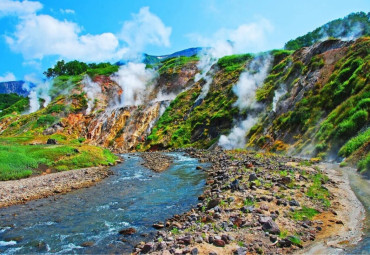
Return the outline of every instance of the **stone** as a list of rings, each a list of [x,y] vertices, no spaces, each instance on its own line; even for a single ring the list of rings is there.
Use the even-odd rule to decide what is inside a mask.
[[[80,245],[83,247],[90,247],[94,245],[94,242],[90,241],[87,241],[83,243]]]
[[[247,248],[243,247],[240,247],[236,249],[233,254],[236,255],[246,255],[247,253]]]
[[[224,247],[225,245],[225,241],[217,239],[216,238],[213,242],[214,245],[218,247]]]
[[[259,221],[262,225],[262,229],[272,234],[280,234],[280,230],[277,224],[273,221],[271,217],[269,217],[262,216]]]
[[[254,181],[258,179],[255,173],[251,173],[249,176],[248,182],[249,181],[250,182]]]
[[[282,177],[280,180],[280,183],[287,184],[289,184],[291,182],[291,178],[287,176],[284,176],[286,177]]]
[[[128,229],[123,229],[119,231],[120,234],[125,235],[131,235],[137,232],[136,231],[134,228],[126,228]]]
[[[148,242],[150,243],[146,243],[141,250],[142,253],[148,253],[153,249],[154,245],[152,242]]]
[[[220,202],[220,200],[218,199],[213,199],[211,200],[210,200],[207,206],[207,210],[211,209],[217,206]]]
[[[156,223],[152,225],[155,229],[160,229],[164,228],[164,224],[162,223]]]
[[[47,141],[47,144],[50,145],[56,145],[57,143],[58,142],[54,139],[50,139],[50,137]]]
[[[190,254],[193,255],[198,255],[199,253],[198,249],[196,248],[195,248],[191,250]]]
[[[299,207],[300,205],[298,201],[294,200],[290,200],[289,203],[290,206],[295,206]]]

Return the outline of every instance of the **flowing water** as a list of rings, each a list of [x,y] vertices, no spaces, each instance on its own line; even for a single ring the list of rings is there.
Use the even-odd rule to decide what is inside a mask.
[[[370,180],[362,176],[356,172],[352,169],[344,169],[340,171],[346,171],[348,175],[350,183],[352,189],[355,193],[357,197],[362,203],[364,207],[366,212],[366,216],[364,224],[364,236],[362,240],[353,248],[346,251],[347,254],[370,254]]]
[[[141,241],[145,241],[151,239],[156,231],[152,226],[152,224],[188,210],[197,203],[197,196],[202,193],[205,181],[205,173],[195,169],[199,164],[197,160],[178,153],[170,153],[174,158],[172,166],[166,171],[161,173],[154,173],[141,165],[142,160],[138,154],[124,154],[125,162],[112,168],[114,175],[104,180],[95,186],[66,194],[30,202],[24,205],[19,205],[0,209],[0,253],[10,254],[39,253],[85,253],[90,254],[105,253],[130,253],[134,245]],[[138,232],[131,236],[121,236],[118,231],[133,226]]]

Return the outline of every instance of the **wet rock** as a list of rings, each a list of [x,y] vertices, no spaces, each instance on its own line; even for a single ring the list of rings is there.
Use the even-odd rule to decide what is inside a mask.
[[[203,167],[199,166],[197,166],[196,169],[199,170],[203,170]]]
[[[94,245],[94,242],[92,241],[87,241],[83,243],[79,246],[86,247],[90,247]]]
[[[209,252],[209,255],[217,255],[217,253],[212,251],[213,252]]]
[[[164,224],[160,222],[161,223],[156,223],[152,225],[155,229],[160,229],[164,228]]]
[[[128,229],[123,229],[119,231],[119,234],[126,235],[131,235],[137,232],[136,231],[134,228],[126,228]]]

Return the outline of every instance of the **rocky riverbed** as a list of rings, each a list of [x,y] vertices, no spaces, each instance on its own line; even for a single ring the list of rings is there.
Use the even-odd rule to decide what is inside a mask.
[[[10,206],[11,205],[24,203],[28,201],[46,197],[61,193],[65,193],[77,189],[89,187],[96,184],[96,183],[112,174],[112,172],[106,167],[95,167],[91,168],[87,168],[43,175],[25,179],[10,181],[4,181],[0,182],[0,207]]]
[[[344,187],[338,178],[331,178],[318,166],[306,161],[294,158],[271,155],[235,151],[231,152],[225,152],[221,150],[209,151],[202,151],[187,149],[187,153],[203,162],[211,162],[213,167],[206,169],[199,167],[199,171],[207,171],[208,177],[204,193],[199,198],[197,207],[182,215],[176,215],[162,224],[155,224],[156,228],[164,227],[158,231],[155,239],[150,242],[138,244],[133,252],[137,254],[237,254],[288,254],[304,251],[305,247],[311,247],[315,240],[323,240],[329,237],[333,237],[340,232],[349,231],[353,223],[353,218],[347,217],[343,212],[351,209],[351,200],[343,200],[343,194],[338,196],[339,189]],[[340,243],[345,244],[346,240],[342,238]],[[354,205],[359,206],[355,197]],[[347,194],[349,189],[342,191]]]
[[[162,153],[156,152],[144,152],[140,155],[144,161],[143,166],[144,166],[153,171],[158,172],[162,172],[168,169],[170,166],[172,162],[172,158],[169,156]]]

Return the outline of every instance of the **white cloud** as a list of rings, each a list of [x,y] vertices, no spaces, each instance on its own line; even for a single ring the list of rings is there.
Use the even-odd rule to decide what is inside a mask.
[[[58,55],[63,58],[72,59],[78,59],[84,61],[101,61],[122,58],[122,52],[118,50],[119,42],[115,35],[111,33],[106,33],[95,35],[88,34],[79,36],[81,30],[79,26],[75,23],[67,21],[60,21],[48,15],[31,15],[22,19],[20,23],[17,25],[15,33],[11,36],[6,36],[6,41],[10,47],[14,52],[18,52],[22,54],[26,60],[41,59],[46,56],[53,55]]]
[[[60,12],[63,14],[75,14],[75,11],[71,9],[60,9]]]
[[[7,72],[9,73],[5,73],[4,76],[0,76],[0,82],[15,81],[16,79],[15,75],[13,73]]]
[[[4,16],[8,16],[12,15],[17,16],[23,16],[35,13],[39,10],[42,9],[43,5],[39,2],[35,1],[22,1],[0,0],[0,17]]]
[[[265,46],[266,40],[266,34],[272,31],[273,27],[270,22],[266,19],[260,19],[259,21],[251,23],[241,25],[235,29],[229,29],[223,28],[219,30],[210,37],[205,37],[201,35],[197,34],[187,34],[188,38],[202,46],[213,47],[215,51],[214,54],[218,57],[237,53],[256,52],[263,50]]]
[[[146,45],[150,44],[160,46],[170,46],[170,37],[172,29],[171,27],[166,27],[162,21],[159,17],[150,12],[149,7],[142,7],[138,14],[133,14],[133,19],[125,22],[119,35],[119,38],[125,41],[128,45],[131,51],[135,53],[140,52],[144,49]]]
[[[70,60],[76,59],[82,61],[92,62],[111,61],[116,61],[125,58],[135,57],[139,53],[149,44],[163,46],[170,46],[169,37],[171,33],[171,28],[165,26],[159,17],[151,13],[148,7],[142,7],[138,14],[133,14],[133,19],[125,22],[118,37],[110,32],[95,35],[89,34],[85,34],[81,35],[81,27],[76,23],[65,20],[61,21],[49,15],[37,15],[30,10],[26,16],[20,16],[19,22],[13,34],[5,36],[6,41],[12,51],[22,54],[26,63],[31,63],[35,60],[41,61],[45,56],[58,56],[63,59]],[[128,45],[123,47],[119,39],[123,40]],[[62,11],[71,13],[72,10],[67,9]],[[36,8],[31,10],[37,10]]]

